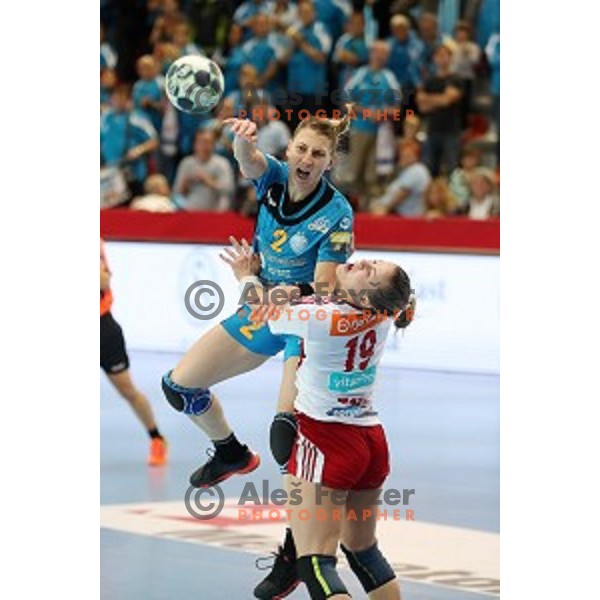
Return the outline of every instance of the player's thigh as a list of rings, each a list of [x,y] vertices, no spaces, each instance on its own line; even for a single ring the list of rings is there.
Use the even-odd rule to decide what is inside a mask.
[[[341,531],[341,519],[342,507],[333,501],[332,494],[336,490],[315,484],[297,477],[291,477],[289,481],[292,501],[296,498],[301,497],[301,503],[297,505],[289,503],[287,508],[291,511],[290,520],[298,556],[313,554],[335,555]]]
[[[270,356],[254,353],[247,349],[229,335],[220,323],[214,327],[198,340],[187,352],[172,372],[171,377],[177,384],[187,387],[200,387],[207,388],[219,382],[256,368],[265,362]]]
[[[342,520],[341,543],[350,550],[357,551],[365,549],[373,545],[376,540],[375,534],[377,522],[377,517],[378,511],[381,507],[377,503],[381,495],[381,489],[350,491],[347,500],[345,509],[347,516],[351,510],[356,519],[345,518]]]

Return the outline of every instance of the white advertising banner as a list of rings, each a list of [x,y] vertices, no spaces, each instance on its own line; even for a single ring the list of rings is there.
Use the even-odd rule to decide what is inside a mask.
[[[239,293],[237,283],[230,269],[219,258],[220,246],[193,244],[110,242],[105,247],[112,275],[112,288],[114,297],[113,314],[123,327],[128,347],[132,349],[183,352],[206,330],[234,312],[238,307]],[[351,259],[372,258],[391,260],[401,265],[409,274],[417,296],[417,309],[414,323],[404,332],[390,333],[383,364],[412,368],[464,372],[499,373],[499,258],[495,256],[393,252],[357,251]],[[206,307],[202,316],[217,310],[222,301],[223,309],[211,320],[202,320],[191,314],[186,305],[197,311],[197,306]],[[194,285],[198,281],[215,282],[223,292],[223,301],[210,283]]]

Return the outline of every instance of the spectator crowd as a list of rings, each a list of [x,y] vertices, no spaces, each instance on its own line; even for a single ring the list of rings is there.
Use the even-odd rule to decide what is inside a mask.
[[[499,0],[156,0],[101,0],[100,64],[101,144],[101,207],[129,205],[131,209],[157,211],[237,211],[250,216],[256,209],[254,189],[240,174],[232,153],[232,136],[222,120],[232,116],[247,116],[258,122],[258,147],[263,151],[282,159],[293,131],[303,114],[329,115],[350,112],[351,127],[329,176],[359,212],[433,218],[459,214],[475,220],[499,216],[499,71],[500,65]],[[205,55],[221,66],[225,80],[225,97],[213,113],[197,116],[178,111],[165,99],[165,72],[176,58],[190,54]]]

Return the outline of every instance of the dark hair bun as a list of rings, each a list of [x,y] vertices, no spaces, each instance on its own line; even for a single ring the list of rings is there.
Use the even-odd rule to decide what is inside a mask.
[[[398,329],[404,329],[410,325],[414,319],[414,317],[416,306],[416,299],[414,295],[415,294],[411,294],[408,305],[397,317],[394,322],[394,326]]]

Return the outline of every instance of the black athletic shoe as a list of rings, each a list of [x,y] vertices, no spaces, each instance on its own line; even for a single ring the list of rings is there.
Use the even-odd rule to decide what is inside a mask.
[[[285,553],[283,548],[279,546],[277,553],[271,553],[275,559],[270,572],[254,589],[254,596],[262,600],[279,600],[284,598],[293,592],[300,583],[297,573],[296,562],[293,557]],[[272,557],[265,557],[256,561],[257,568],[264,571],[270,567],[259,565],[259,561]]]
[[[242,459],[233,463],[225,462],[217,453],[209,454],[210,460],[195,471],[190,477],[190,484],[194,487],[200,488],[211,487],[226,480],[233,475],[238,474],[245,474],[254,471],[260,464],[260,459],[259,455],[253,452],[246,446],[244,446],[245,453]]]

